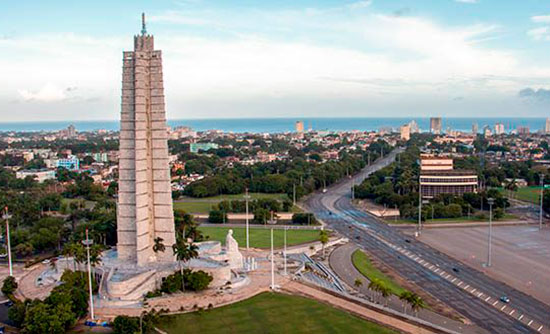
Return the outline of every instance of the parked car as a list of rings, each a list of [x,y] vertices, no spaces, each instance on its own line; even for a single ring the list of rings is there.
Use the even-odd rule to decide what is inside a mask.
[[[500,301],[504,303],[508,303],[510,302],[510,298],[504,295],[505,296],[502,296],[500,297]]]

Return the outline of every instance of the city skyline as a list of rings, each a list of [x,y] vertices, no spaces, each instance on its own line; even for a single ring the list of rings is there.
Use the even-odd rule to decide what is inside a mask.
[[[121,51],[130,47],[124,36],[141,24],[137,18],[142,11],[146,11],[150,30],[162,36],[157,43],[165,52],[168,90],[167,115],[169,119],[193,118],[276,117],[375,117],[380,114],[396,117],[440,115],[446,117],[485,115],[492,117],[522,115],[546,117],[550,102],[550,61],[544,57],[550,38],[550,9],[539,1],[528,1],[518,4],[511,1],[498,2],[500,11],[493,10],[495,1],[401,1],[390,4],[375,0],[342,2],[330,1],[293,3],[280,1],[267,4],[253,1],[239,1],[228,6],[222,2],[191,1],[150,3],[144,2],[123,2],[115,5],[100,1],[94,6],[74,7],[62,0],[46,5],[36,1],[8,5],[1,15],[0,60],[9,84],[0,89],[0,111],[5,121],[46,120],[92,120],[115,119],[118,103],[115,93],[120,87],[120,79],[115,76]]]

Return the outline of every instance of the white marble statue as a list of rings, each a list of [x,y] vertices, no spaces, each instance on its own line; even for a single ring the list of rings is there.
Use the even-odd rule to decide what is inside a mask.
[[[231,269],[241,269],[243,266],[243,257],[239,250],[238,244],[236,240],[234,239],[233,234],[233,229],[229,229],[227,234],[225,243],[226,249],[226,253],[228,257],[228,262]]]

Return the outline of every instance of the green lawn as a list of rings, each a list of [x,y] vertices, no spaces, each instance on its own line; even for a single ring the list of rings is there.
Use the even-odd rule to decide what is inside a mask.
[[[352,255],[352,262],[354,266],[362,275],[366,277],[370,280],[374,279],[378,279],[385,283],[390,289],[393,294],[399,295],[406,290],[375,267],[373,265],[368,256],[364,252],[360,250],[356,250]]]
[[[211,310],[163,317],[162,322],[158,327],[170,334],[184,333],[189,334],[232,334],[236,333],[263,334],[299,333],[304,334],[330,334],[334,333],[345,334],[365,333],[372,334],[396,334],[397,332],[367,321],[340,310],[307,298],[267,292],[240,302]]]
[[[233,235],[240,247],[246,247],[246,236],[245,228],[238,228],[202,226],[198,228],[205,236],[209,236],[211,240],[217,240],[223,242],[224,244],[228,229],[233,229]],[[295,245],[319,240],[320,230],[287,230],[287,245]],[[270,248],[270,229],[258,228],[250,227],[249,232],[250,236],[250,247],[259,248]],[[281,229],[274,229],[274,247],[282,247],[284,243],[284,231]]]
[[[224,195],[202,198],[198,198],[184,197],[174,202],[174,208],[177,209],[183,210],[189,213],[208,213],[214,205],[221,201],[226,200],[244,200],[244,194],[238,194],[234,195]],[[274,194],[266,193],[249,193],[251,200],[260,199],[266,199],[289,200],[288,195],[279,193]]]
[[[512,192],[512,197],[516,199],[532,203],[539,204],[540,200],[540,187],[538,186],[532,186],[530,187],[524,187],[518,188],[518,190],[514,192]],[[505,195],[507,196],[511,193],[502,188],[498,189]]]
[[[208,213],[211,209],[217,203],[203,201],[205,202],[174,202],[174,209],[183,210],[186,212],[191,213]]]

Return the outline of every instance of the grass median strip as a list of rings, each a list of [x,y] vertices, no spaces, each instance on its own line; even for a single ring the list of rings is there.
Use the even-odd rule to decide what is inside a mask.
[[[355,268],[364,276],[370,280],[377,279],[381,281],[390,289],[392,294],[399,295],[406,290],[378,269],[373,265],[370,259],[364,252],[360,250],[356,250],[352,255],[352,262]]]
[[[193,334],[197,333],[206,334],[245,333],[252,334],[291,333],[316,334],[343,333],[395,334],[396,332],[319,302],[307,298],[273,293],[263,293],[249,299],[230,305],[210,310],[163,317],[161,323],[158,327],[169,334],[182,333]]]

